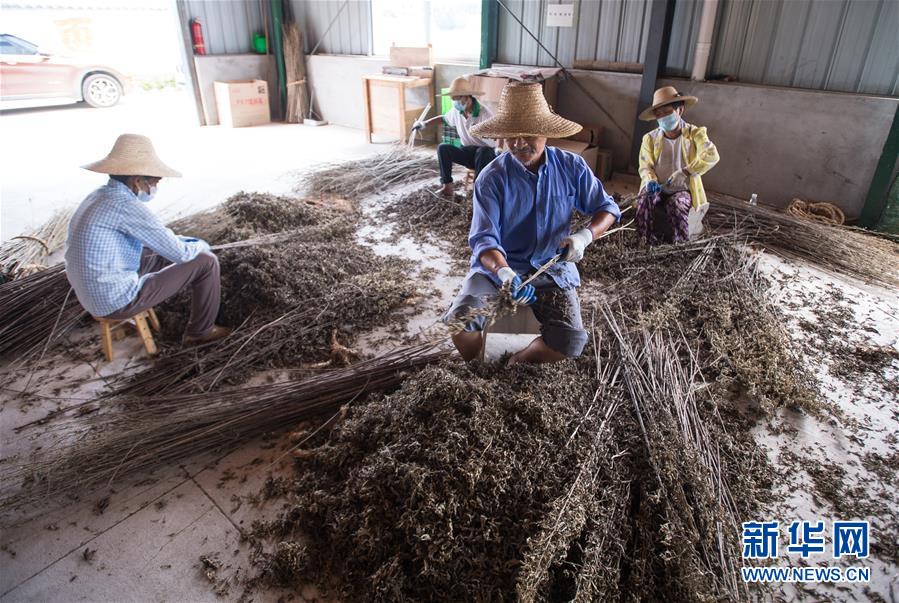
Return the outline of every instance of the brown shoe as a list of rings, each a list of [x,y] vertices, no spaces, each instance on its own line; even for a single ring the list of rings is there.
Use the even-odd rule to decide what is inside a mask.
[[[208,343],[222,339],[230,335],[233,331],[233,329],[221,326],[214,325],[210,331],[205,335],[201,336],[191,336],[185,335],[182,341],[183,345],[190,346]]]

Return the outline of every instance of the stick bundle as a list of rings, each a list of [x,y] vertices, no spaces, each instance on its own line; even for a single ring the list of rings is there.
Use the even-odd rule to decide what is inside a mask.
[[[41,269],[46,266],[48,256],[61,249],[65,242],[69,221],[75,209],[58,210],[50,219],[33,232],[14,237],[0,245],[0,274],[12,279],[20,278]]]
[[[637,514],[638,521],[660,521],[673,563],[665,570],[674,575],[677,587],[684,590],[683,594],[670,593],[675,600],[686,600],[697,593],[709,593],[724,600],[739,601],[749,597],[744,584],[738,582],[738,562],[736,536],[739,532],[739,513],[724,474],[718,444],[711,436],[707,425],[709,418],[699,412],[696,392],[702,378],[696,358],[688,347],[672,338],[670,331],[626,330],[613,310],[606,304],[600,310],[617,343],[623,378],[645,446],[645,455],[655,482],[647,487],[657,495],[643,499],[640,504],[652,509],[653,513]],[[652,585],[656,578],[658,561],[652,554],[655,543],[650,543],[641,561],[645,566],[635,568],[640,580]]]
[[[285,76],[287,80],[287,94],[286,121],[290,123],[302,123],[307,113],[307,91],[305,61],[305,56],[303,50],[302,32],[296,23],[291,22],[284,25],[283,30],[284,57],[285,63]]]
[[[44,449],[29,460],[7,462],[0,471],[0,512],[97,487],[106,487],[137,473],[171,465],[195,455],[214,450],[225,451],[250,438],[291,427],[302,420],[334,412],[343,404],[371,392],[390,388],[401,382],[409,372],[447,357],[449,353],[430,344],[396,350],[347,368],[324,372],[304,379],[214,393],[151,397],[124,401],[123,409],[83,416],[72,421],[87,428],[77,439]],[[63,436],[73,428],[72,423],[60,423],[57,429]]]
[[[0,357],[7,357],[22,361],[46,349],[69,331],[88,314],[79,303],[66,278],[63,263],[51,268],[20,279],[0,284]]]
[[[301,184],[302,192],[316,197],[327,194],[354,199],[401,184],[432,177],[438,175],[437,164],[432,152],[424,153],[408,149],[405,145],[394,145],[389,152],[371,157],[345,162],[328,164],[318,167],[306,176]]]
[[[866,234],[860,230],[832,225],[799,217],[761,205],[753,206],[739,199],[720,194],[710,193],[709,198],[711,203],[704,222],[715,231],[738,229],[752,242],[757,243],[785,258],[803,260],[832,273],[845,275],[894,287],[899,286],[899,245],[882,238]]]

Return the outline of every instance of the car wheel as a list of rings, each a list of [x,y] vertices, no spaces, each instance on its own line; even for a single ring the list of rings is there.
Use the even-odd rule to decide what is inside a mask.
[[[103,108],[112,106],[118,103],[123,93],[121,83],[114,77],[107,74],[93,74],[86,78],[82,85],[83,100],[93,107]]]

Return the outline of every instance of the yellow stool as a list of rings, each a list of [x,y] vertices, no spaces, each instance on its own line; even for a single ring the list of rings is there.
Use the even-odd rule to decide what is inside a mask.
[[[102,347],[107,361],[111,361],[113,357],[112,341],[122,339],[125,335],[122,329],[125,325],[133,324],[141,338],[148,355],[155,355],[158,351],[150,329],[160,332],[160,324],[153,308],[139,313],[128,319],[120,320],[95,317],[100,327]]]

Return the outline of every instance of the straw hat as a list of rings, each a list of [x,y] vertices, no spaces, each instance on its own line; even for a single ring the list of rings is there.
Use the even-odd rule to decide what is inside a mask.
[[[678,102],[684,102],[686,107],[694,106],[698,101],[698,98],[694,96],[686,96],[681,94],[672,86],[665,86],[655,91],[654,93],[652,106],[640,113],[639,118],[644,121],[651,121],[655,120],[654,110],[661,107]]]
[[[453,80],[449,89],[446,93],[441,94],[440,96],[480,96],[484,94],[484,91],[473,89],[470,80],[466,77],[458,77]]]
[[[580,125],[561,117],[552,111],[543,95],[541,84],[512,81],[506,84],[502,92],[496,114],[492,117],[471,128],[471,134],[481,137],[492,138],[509,138],[534,136],[552,138],[562,138],[573,135],[583,129]]]
[[[104,159],[82,166],[85,169],[99,173],[115,175],[135,175],[157,177],[182,177],[181,173],[165,165],[158,157],[150,139],[144,136],[133,134],[123,134],[118,137],[112,149]]]

